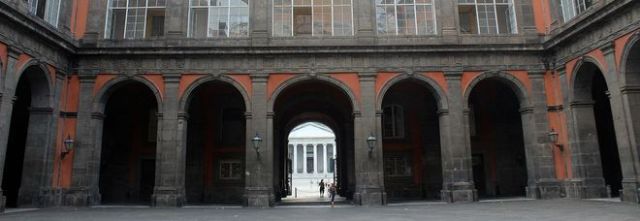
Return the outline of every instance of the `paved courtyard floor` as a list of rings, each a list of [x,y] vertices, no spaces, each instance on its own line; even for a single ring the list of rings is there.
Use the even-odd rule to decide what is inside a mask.
[[[615,202],[588,200],[583,201],[569,200],[499,200],[493,201],[463,204],[451,204],[420,202],[394,204],[384,207],[358,207],[347,205],[340,205],[334,208],[323,205],[303,205],[283,206],[267,209],[251,209],[247,208],[214,206],[175,208],[115,207],[79,208],[52,208],[22,211],[10,210],[4,214],[0,215],[0,220],[59,221],[91,221],[114,220],[119,221],[134,220],[138,221],[177,220],[193,221],[208,220],[247,220],[302,221],[325,220],[339,221],[364,220],[371,221],[402,220],[445,220],[468,221],[529,221],[548,220],[569,221],[573,220],[582,221],[640,221],[640,205]]]

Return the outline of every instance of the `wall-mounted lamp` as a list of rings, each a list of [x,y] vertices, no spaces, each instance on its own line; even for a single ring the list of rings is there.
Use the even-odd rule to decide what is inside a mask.
[[[63,142],[63,149],[61,153],[62,158],[64,158],[67,154],[73,150],[75,141],[68,135],[66,139]]]
[[[563,151],[563,144],[560,144],[559,141],[559,135],[554,129],[550,129],[552,130],[548,132],[548,134],[549,142],[557,147],[562,151]]]
[[[256,152],[257,156],[257,158],[260,158],[260,152],[259,152],[261,141],[262,143],[262,138],[260,137],[258,133],[256,133],[255,137],[252,138],[253,147]]]
[[[369,151],[369,156],[371,157],[373,149],[374,149],[376,144],[377,138],[372,135],[370,135],[367,139],[367,141],[366,139],[368,145]]]

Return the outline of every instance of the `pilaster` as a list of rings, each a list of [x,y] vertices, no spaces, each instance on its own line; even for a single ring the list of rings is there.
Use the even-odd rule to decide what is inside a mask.
[[[443,175],[443,189],[441,192],[441,200],[450,203],[477,201],[478,197],[473,181],[470,142],[468,115],[468,111],[464,110],[464,104],[461,81],[462,77],[462,68],[454,68],[449,70],[445,71],[445,77],[448,89],[448,110],[439,110],[442,163]]]
[[[529,170],[530,175],[527,190],[527,196],[540,199],[559,198],[562,194],[562,189],[560,184],[555,177],[555,166],[553,158],[553,149],[555,145],[550,144],[548,137],[549,127],[547,108],[546,95],[544,83],[544,70],[529,71],[529,78],[531,82],[531,90],[530,99],[532,107],[532,113],[522,112],[523,122],[523,126],[527,126],[526,118],[530,116],[532,125],[528,125],[529,129],[524,131],[534,130],[524,136],[529,136],[533,135],[534,139],[525,138],[525,146],[530,147],[526,149],[527,157],[532,157],[533,162],[527,164],[533,165],[535,171]]]
[[[182,133],[186,132],[178,115],[179,105],[178,89],[180,82],[180,74],[164,74],[165,92],[162,109],[158,111],[158,124],[156,154],[157,165],[154,192],[152,196],[152,205],[158,207],[180,207],[186,202],[184,185],[185,179],[184,175],[185,171],[186,155],[186,146],[180,144],[178,137]]]
[[[16,99],[14,96],[15,92],[15,81],[14,77],[15,67],[16,66],[18,57],[22,52],[13,47],[8,47],[8,61],[6,65],[6,72],[0,77],[4,77],[3,82],[2,80],[3,85],[0,85],[0,91],[4,93],[0,98],[0,183],[2,183],[8,139],[9,139],[10,124],[12,116],[13,105]],[[4,211],[5,203],[6,199],[1,188],[0,190],[0,212]]]
[[[375,86],[376,73],[360,73],[359,78],[361,93],[360,106],[361,110],[360,114],[355,116],[354,122],[355,164],[356,187],[354,195],[354,203],[365,206],[382,205],[386,203],[386,194],[384,190],[383,156],[380,117],[376,115],[375,108],[376,99]],[[370,136],[375,137],[377,141],[374,148],[370,150],[366,139]]]
[[[92,73],[80,73],[78,114],[77,117],[77,126],[76,145],[73,156],[72,179],[71,187],[68,191],[66,195],[64,204],[70,206],[87,206],[99,204],[101,197],[99,191],[99,164],[100,144],[102,133],[102,122],[105,116],[101,113],[94,113],[93,102],[94,98],[93,93],[95,77]]]
[[[268,73],[251,74],[253,92],[251,102],[252,116],[251,121],[251,125],[247,125],[246,152],[245,158],[246,162],[245,187],[245,201],[244,205],[248,207],[259,207],[261,208],[274,206],[275,201],[273,171],[273,130],[271,129],[273,124],[273,114],[268,113],[267,106],[267,101],[268,97],[267,90]],[[253,147],[251,140],[254,136],[258,136],[263,139],[257,152]]]

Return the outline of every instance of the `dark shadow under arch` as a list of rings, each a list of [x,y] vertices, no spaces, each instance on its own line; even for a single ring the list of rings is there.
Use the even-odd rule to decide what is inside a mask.
[[[244,96],[238,88],[230,83],[223,81],[205,81],[195,87],[189,94],[187,110],[188,114],[185,177],[185,187],[187,202],[191,204],[243,204],[243,198],[245,181],[246,123],[245,113],[246,109]]]
[[[46,182],[52,175],[44,168],[52,168],[50,164],[51,160],[42,160],[53,156],[53,112],[50,80],[46,69],[33,61],[26,64],[15,85],[15,90],[11,94],[15,96],[16,101],[13,105],[6,152],[4,170],[2,180],[2,188],[7,199],[6,207],[29,206],[39,206],[40,189],[50,184]]]
[[[156,149],[158,129],[158,103],[156,93],[143,82],[132,80],[123,80],[108,88],[103,97],[104,115],[100,155],[99,188],[103,204],[150,204],[155,184],[156,174]]]
[[[472,159],[472,166],[475,186],[480,197],[525,196],[529,178],[528,179],[527,159],[531,156],[527,156],[524,138],[525,131],[523,127],[521,107],[523,95],[518,95],[520,90],[514,90],[514,84],[509,84],[509,80],[499,77],[489,77],[477,82],[468,89],[468,102]]]
[[[382,120],[382,138],[384,178],[385,191],[389,201],[418,200],[440,200],[443,184],[440,132],[440,117],[439,110],[443,109],[442,97],[438,99],[438,93],[430,85],[421,80],[409,78],[404,78],[383,91],[384,98],[381,103]]]

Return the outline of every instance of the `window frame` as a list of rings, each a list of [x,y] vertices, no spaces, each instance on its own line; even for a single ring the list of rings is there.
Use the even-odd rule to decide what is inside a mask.
[[[466,3],[460,3],[460,0],[456,0],[456,10],[457,14],[456,16],[460,16],[459,10],[461,5],[472,6],[475,8],[476,23],[477,33],[462,33],[460,30],[460,21],[458,21],[458,26],[459,34],[464,35],[516,35],[519,33],[518,16],[515,9],[515,4],[516,4],[514,0],[507,0],[509,3],[497,3],[496,0],[490,0],[490,3],[478,3],[478,0],[469,0],[473,3],[464,2]],[[481,33],[479,9],[478,6],[492,6],[494,13],[495,25],[496,33]],[[512,18],[509,19],[515,23],[511,25],[513,29],[511,33],[500,33],[500,30],[497,6],[500,5],[508,5],[513,12]]]
[[[438,29],[438,21],[437,16],[436,3],[440,0],[434,0],[430,3],[418,3],[414,0],[413,3],[400,3],[394,0],[392,4],[384,3],[379,3],[375,2],[374,7],[374,13],[376,25],[376,34],[384,36],[426,36],[437,35],[439,34]],[[388,31],[385,33],[381,33],[377,26],[378,23],[377,8],[381,6],[388,7],[392,5],[394,9],[395,23],[395,33],[391,35]],[[398,17],[398,6],[412,6],[413,10],[415,29],[415,34],[399,34]],[[417,8],[419,6],[426,6],[428,5],[432,6],[431,7],[433,23],[433,34],[419,34]]]
[[[218,174],[218,178],[221,180],[231,181],[232,180],[242,180],[242,172],[238,173],[239,174],[234,174],[233,165],[237,165],[240,167],[240,171],[244,171],[243,165],[241,160],[225,159],[227,160],[221,160],[219,161]],[[223,169],[222,169],[225,164],[229,164],[229,173],[231,174],[223,174]]]
[[[245,7],[233,6],[231,5],[231,1],[228,1],[229,4],[225,6],[211,6],[211,2],[207,1],[207,6],[192,6],[193,0],[188,0],[189,2],[187,20],[187,38],[195,38],[192,32],[194,28],[192,24],[192,11],[195,9],[207,9],[207,14],[206,37],[203,38],[246,38],[250,37],[251,33],[251,0],[248,0],[247,6],[246,8],[248,13],[247,30],[247,36],[231,36],[230,28],[229,23],[230,23],[231,11],[232,8],[243,8]],[[212,9],[217,9],[219,8],[226,8],[227,14],[227,26],[226,33],[224,37],[219,35],[215,36],[210,35],[209,31],[210,23],[209,14]]]
[[[45,3],[45,10],[42,18],[37,15],[38,9],[38,2],[43,0],[28,0],[27,5],[28,3],[28,9],[30,14],[42,19],[47,23],[55,27],[58,27],[59,23],[60,14],[61,2],[62,0],[46,0]],[[52,4],[58,4],[52,7],[56,7],[55,8],[54,12],[50,11]],[[51,21],[51,13],[54,13],[55,13],[55,19],[54,17]]]
[[[334,0],[329,0],[332,2],[328,7],[332,8],[331,9],[331,35],[316,35],[313,28],[314,20],[314,14],[315,7],[327,7],[326,5],[314,5],[314,0],[307,0],[312,3],[308,5],[296,5],[293,3],[297,0],[281,0],[289,2],[287,6],[276,6],[279,8],[289,8],[290,17],[290,21],[289,23],[291,31],[288,35],[279,35],[275,33],[276,24],[275,19],[275,11],[276,7],[275,2],[277,0],[271,0],[271,36],[274,37],[290,38],[291,37],[344,37],[355,36],[354,17],[354,9],[353,0],[348,0],[350,4],[348,5],[342,4],[338,5],[334,4]],[[294,16],[294,12],[296,7],[311,7],[311,27],[312,25],[311,35],[306,35],[302,36],[298,35],[295,35],[294,23],[295,21]],[[344,7],[349,6],[351,15],[350,18],[351,27],[350,35],[336,35],[335,26],[335,7]]]
[[[395,104],[391,104],[383,107],[382,122],[382,129],[383,139],[404,139],[406,134],[406,130],[405,125],[406,123],[404,109],[401,105]],[[385,129],[386,120],[384,112],[389,108],[391,109],[391,123],[393,131],[392,130],[391,136],[387,136]],[[398,112],[401,115],[397,115]]]
[[[590,5],[587,6],[587,1],[589,0],[559,0],[560,6],[561,9],[563,22],[566,23],[574,19],[580,15],[585,13],[587,11],[594,6],[594,3],[590,1]],[[571,5],[567,8],[565,4],[568,2]],[[571,11],[571,15],[569,17],[566,13]]]
[[[147,18],[149,9],[165,9],[165,19],[166,17],[166,0],[164,6],[149,6],[149,2],[154,0],[141,0],[145,1],[145,5],[141,7],[139,6],[129,7],[129,0],[121,0],[126,2],[124,7],[113,7],[112,2],[115,0],[108,0],[107,3],[105,19],[105,29],[104,38],[114,40],[134,40],[145,39],[147,38],[146,34],[147,26]],[[132,9],[144,9],[144,19],[142,33],[142,37],[127,38],[127,24],[129,16],[129,11]],[[111,38],[111,33],[113,30],[113,25],[110,21],[113,15],[113,10],[116,9],[125,10],[124,26],[123,35],[122,39],[116,38]]]

